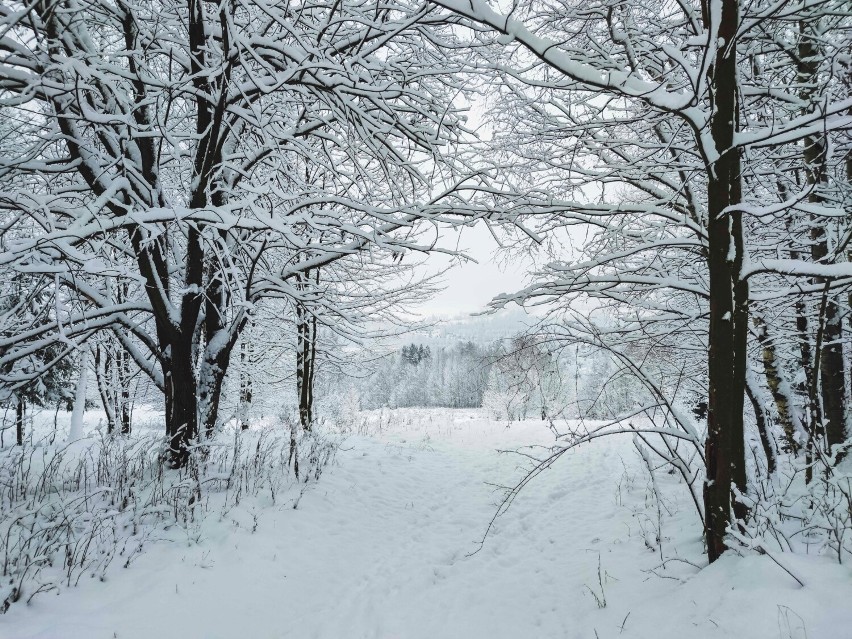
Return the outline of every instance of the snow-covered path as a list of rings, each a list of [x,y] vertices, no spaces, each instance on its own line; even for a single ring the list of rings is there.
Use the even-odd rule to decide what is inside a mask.
[[[658,577],[646,571],[660,565],[660,554],[643,543],[654,522],[644,504],[645,482],[627,441],[606,442],[571,453],[538,479],[499,522],[483,549],[471,556],[494,510],[496,493],[486,482],[506,482],[518,475],[519,457],[497,454],[495,450],[548,439],[539,424],[503,425],[458,412],[451,415],[415,415],[374,437],[351,437],[321,481],[310,486],[297,502],[259,510],[256,532],[250,515],[234,513],[234,521],[208,522],[194,543],[153,546],[126,571],[119,571],[106,582],[87,581],[57,597],[43,595],[28,606],[15,606],[0,622],[0,637],[70,639],[130,638],[231,639],[301,638],[354,639],[674,637],[804,637],[797,625],[805,626],[808,638],[852,637],[852,611],[848,606],[850,571],[825,560],[799,567],[808,574],[819,573],[820,586],[803,589],[763,557],[722,562],[700,573],[688,563],[672,562]],[[674,490],[669,507],[677,513],[663,524],[664,554],[700,561],[700,533],[685,492]]]

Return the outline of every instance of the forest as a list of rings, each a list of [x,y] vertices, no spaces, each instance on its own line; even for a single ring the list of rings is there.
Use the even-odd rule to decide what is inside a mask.
[[[852,239],[852,2],[845,0],[6,0],[0,6],[0,614],[1,637],[404,637],[848,637],[852,624]],[[487,302],[450,315],[435,310],[444,291],[479,300],[473,265],[491,272]],[[508,268],[523,269],[516,287]]]

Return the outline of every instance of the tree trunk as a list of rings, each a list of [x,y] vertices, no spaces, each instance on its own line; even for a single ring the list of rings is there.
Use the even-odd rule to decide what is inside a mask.
[[[813,350],[809,334],[809,323],[804,302],[799,300],[795,305],[796,319],[796,325],[798,337],[800,354],[800,364],[805,373],[805,383],[808,388],[802,389],[808,399],[809,425],[807,429],[811,436],[822,420],[818,398],[812,391],[817,385],[814,379]]]
[[[17,397],[16,412],[16,441],[18,446],[23,446],[24,438],[25,404],[25,399],[20,396]]]
[[[292,465],[296,479],[299,479],[299,469],[298,458],[296,426],[295,421],[289,420],[290,424],[290,447],[289,452],[288,465]]]
[[[803,300],[799,300],[795,303],[796,325],[800,349],[801,365],[805,373],[807,387],[803,390],[808,403],[808,422],[806,426],[807,438],[805,445],[806,463],[806,470],[805,479],[806,483],[810,483],[812,476],[812,458],[815,441],[819,435],[822,422],[821,408],[819,403],[817,379],[813,358],[813,350],[810,339],[808,318],[806,312],[806,306]]]
[[[169,443],[169,456],[171,465],[177,468],[185,466],[189,458],[190,448],[198,443],[200,435],[208,439],[213,435],[217,420],[223,382],[227,369],[235,339],[244,324],[244,319],[232,334],[222,326],[213,331],[213,324],[208,324],[199,346],[204,352],[200,365],[196,364],[196,350],[193,346],[194,339],[191,335],[173,341],[171,347],[171,357],[165,360],[164,369],[166,388],[167,439]]]
[[[120,343],[112,335],[112,342],[115,346],[113,350],[115,354],[111,359],[113,374],[114,420],[120,428],[121,435],[127,435],[131,434],[130,385],[132,377],[130,355],[122,348]],[[126,302],[128,295],[128,283],[118,283],[116,301],[120,304]]]
[[[742,212],[732,213],[732,235],[735,248],[735,256],[732,268],[732,279],[734,294],[734,394],[731,399],[730,414],[731,423],[732,477],[734,485],[740,494],[745,495],[747,487],[744,411],[745,396],[747,387],[749,295],[748,281],[740,278],[745,255],[745,244]],[[736,499],[733,504],[734,515],[739,523],[743,524],[749,519],[749,511],[747,506],[742,500]],[[736,202],[741,202],[740,163],[738,152],[736,173],[732,174],[737,185],[731,187],[736,195]]]
[[[805,447],[806,461],[806,482],[809,483],[812,477],[811,459],[815,440],[822,421],[821,409],[818,396],[818,387],[813,359],[814,351],[811,340],[807,307],[803,298],[798,298],[794,305],[796,333],[800,356],[800,365],[805,374],[805,379],[804,383],[797,384],[797,390],[807,398],[807,415],[806,422],[803,426],[806,433]],[[802,259],[798,250],[790,250],[790,258],[794,260]],[[791,230],[788,219],[787,230]],[[785,195],[782,190],[782,196],[787,199]]]
[[[185,466],[189,458],[189,448],[196,438],[198,431],[198,406],[191,337],[182,336],[172,342],[170,364],[164,372],[168,389],[166,396],[168,417],[166,426],[167,432],[169,463],[176,468]]]
[[[236,339],[226,328],[225,314],[227,292],[222,280],[218,273],[211,271],[205,297],[205,328],[206,342],[203,346],[204,354],[200,369],[198,390],[200,415],[205,439],[209,441],[214,436],[217,423],[219,406],[224,378],[229,365],[231,352]],[[242,320],[239,326],[240,330],[244,325],[246,320]]]
[[[214,349],[208,352],[200,385],[200,407],[204,438],[209,441],[215,434],[217,423],[219,407],[224,379],[228,366],[230,355],[230,349],[220,349],[214,345]]]
[[[767,471],[770,476],[775,473],[777,465],[775,448],[774,447],[774,439],[768,429],[769,425],[764,406],[760,399],[760,393],[758,387],[756,389],[749,378],[747,385],[747,395],[752,405],[754,411],[758,432],[763,450],[767,461]]]
[[[768,329],[762,317],[755,315],[753,321],[758,341],[761,346],[761,360],[766,381],[773,398],[780,425],[784,433],[785,449],[795,455],[799,449],[796,434],[798,430],[794,411],[789,394],[789,385],[782,378],[782,374],[777,365],[777,361],[775,345],[768,333]]]
[[[239,410],[239,420],[242,431],[249,429],[249,415],[252,398],[252,382],[248,367],[250,364],[249,345],[246,339],[240,341],[240,387]]]
[[[833,447],[845,442],[845,367],[842,350],[842,326],[836,296],[831,295],[829,288],[826,286],[818,324],[820,333],[819,372],[820,389],[818,394],[821,395],[823,424],[818,428],[825,436],[826,450],[830,453]],[[843,455],[838,455],[837,462],[841,459]]]
[[[189,460],[191,446],[196,443],[199,432],[199,410],[196,348],[200,337],[199,319],[205,295],[204,277],[207,266],[204,235],[200,226],[190,226],[186,233],[186,247],[183,259],[184,277],[180,303],[180,321],[175,327],[169,313],[165,312],[165,321],[169,324],[167,350],[164,373],[166,387],[170,387],[166,394],[168,420],[167,425],[168,453],[171,466],[178,468],[184,467]],[[193,189],[187,206],[192,209],[205,209],[209,203],[212,169],[220,158],[213,151],[214,145],[211,106],[206,96],[210,94],[210,78],[203,72],[206,62],[208,33],[205,29],[205,11],[201,0],[189,0],[187,22],[191,74],[193,87],[197,94],[195,98],[195,120],[198,145],[195,151],[193,171]],[[161,298],[160,303],[165,306],[168,300]]]
[[[119,349],[119,360],[117,368],[118,373],[119,393],[119,408],[121,424],[121,433],[128,436],[131,432],[130,389],[131,378],[130,359],[127,353]]]
[[[95,360],[95,369],[96,381],[102,404],[107,420],[107,432],[111,435],[115,430],[116,421],[115,414],[115,389],[109,380],[109,373],[112,368],[112,359],[109,353],[103,345],[99,344],[94,348]]]
[[[313,394],[316,346],[316,332],[317,324],[316,317],[311,315],[304,303],[297,301],[296,308],[297,342],[296,364],[297,368],[296,374],[299,409],[299,420],[301,428],[306,432],[311,432],[313,424]],[[310,278],[310,273],[305,273],[300,289],[304,291]]]
[[[852,186],[852,153],[847,152],[847,155],[845,165],[846,173],[846,177],[848,185]],[[852,293],[847,294],[847,307],[852,310]],[[852,397],[852,371],[850,371],[849,379],[850,387],[850,397]],[[852,262],[852,250],[847,253],[847,262]],[[849,315],[849,320],[850,328],[852,328],[852,312]],[[848,89],[852,89],[852,85],[851,83]],[[852,115],[852,109],[850,109],[850,115]],[[848,81],[852,83],[852,78]]]
[[[729,211],[729,207],[741,203],[740,151],[731,147],[739,118],[735,37],[739,21],[738,0],[722,0],[719,33],[721,44],[716,52],[710,92],[712,118],[709,130],[720,157],[708,167],[708,262],[710,295],[708,419],[706,447],[707,478],[704,489],[708,559],[713,563],[726,550],[725,535],[731,520],[731,490],[733,481],[739,490],[745,491],[743,412],[745,392],[745,347],[748,292],[747,283],[740,280],[739,275],[744,250],[741,212]],[[705,5],[705,18],[710,29],[709,6]],[[744,517],[743,508],[737,508],[737,518]]]
[[[307,317],[308,311],[300,304],[297,313],[297,387],[299,406],[299,424],[305,432],[310,432],[312,427],[312,403],[313,399],[312,388],[312,351],[311,320]]]
[[[71,441],[78,439],[82,436],[83,419],[85,411],[85,406],[87,391],[88,359],[89,353],[88,349],[83,349],[81,355],[80,364],[80,371],[76,387],[68,439]]]
[[[842,344],[842,324],[838,296],[832,294],[826,286],[818,327],[822,332],[819,366],[815,372],[819,377],[825,440],[828,451],[845,441],[845,386],[845,367]],[[797,78],[803,100],[810,103],[818,80],[820,51],[818,41],[819,36],[811,32],[814,27],[800,22],[797,68]],[[810,203],[824,204],[824,188],[827,184],[826,166],[827,142],[825,135],[815,134],[804,138],[803,156]],[[831,259],[824,219],[811,217],[811,257],[814,262],[824,263]],[[815,278],[816,283],[826,282],[825,278]]]
[[[313,425],[313,408],[315,381],[317,346],[317,317],[313,315],[310,321],[310,337],[307,378],[308,382],[308,396],[306,399],[306,407],[309,424]]]

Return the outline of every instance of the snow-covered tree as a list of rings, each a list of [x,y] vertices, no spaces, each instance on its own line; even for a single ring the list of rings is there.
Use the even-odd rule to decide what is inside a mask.
[[[429,250],[418,238],[419,223],[454,222],[487,214],[485,209],[466,205],[461,195],[469,171],[455,145],[466,131],[457,102],[464,90],[453,22],[432,5],[401,1],[387,5],[371,1],[310,3],[167,1],[37,0],[0,6],[0,100],[18,126],[14,146],[2,165],[4,188],[0,196],[4,228],[11,229],[0,263],[56,282],[63,295],[75,300],[62,317],[53,317],[7,344],[0,365],[23,358],[25,350],[53,344],[60,332],[69,340],[84,340],[96,329],[110,329],[137,366],[162,390],[172,462],[180,467],[188,460],[189,442],[212,432],[233,348],[258,305],[268,297],[300,299],[300,283],[307,274],[376,246],[385,251]],[[107,292],[127,283],[139,293],[121,302]]]
[[[678,347],[677,338],[684,335],[688,354],[706,349],[708,433],[703,443],[690,424],[671,411],[670,418],[706,455],[705,507],[708,554],[712,562],[725,550],[724,538],[732,517],[745,518],[744,505],[731,502],[731,486],[746,492],[744,401],[747,386],[751,305],[790,294],[836,291],[852,274],[850,267],[837,264],[842,238],[830,250],[779,256],[770,236],[804,219],[820,247],[824,231],[847,214],[815,195],[838,184],[843,157],[828,152],[850,127],[850,97],[845,86],[848,12],[841,1],[789,4],[724,0],[720,2],[640,3],[539,1],[501,5],[502,14],[483,0],[434,0],[498,36],[480,64],[501,77],[501,96],[495,99],[495,148],[502,150],[501,165],[521,167],[516,188],[527,195],[531,210],[555,213],[539,230],[569,229],[580,226],[593,229],[594,241],[580,256],[559,257],[542,271],[538,283],[501,302],[547,303],[557,300],[564,309],[577,297],[590,296],[611,307],[625,325],[593,336],[608,338],[603,346],[623,361],[635,361],[623,348],[629,341]],[[828,328],[838,315],[821,310],[817,324]],[[578,340],[589,338],[589,327],[579,311]],[[658,395],[666,390],[637,369]],[[661,397],[660,404],[672,409],[671,398]],[[828,392],[841,401],[835,385]]]

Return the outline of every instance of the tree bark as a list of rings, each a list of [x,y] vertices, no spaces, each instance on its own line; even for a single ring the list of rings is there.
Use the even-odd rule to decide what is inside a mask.
[[[164,373],[168,390],[166,394],[167,408],[167,435],[169,463],[174,467],[179,468],[185,466],[189,458],[189,445],[196,439],[198,431],[198,410],[196,380],[191,336],[179,336],[182,338],[172,342],[169,363]]]
[[[217,423],[219,406],[224,378],[229,365],[231,353],[237,332],[233,335],[228,331],[225,316],[227,304],[227,292],[219,273],[212,267],[205,297],[205,335],[204,354],[199,375],[199,407],[203,424],[205,438],[209,440],[213,437]],[[238,326],[244,326],[244,320]]]
[[[107,420],[107,433],[112,434],[115,430],[116,423],[115,412],[115,389],[109,381],[109,373],[112,367],[112,358],[103,345],[99,344],[94,347],[96,381],[102,404]]]
[[[246,431],[249,427],[249,416],[252,397],[252,379],[248,369],[251,360],[250,353],[250,346],[244,338],[240,343],[240,379],[239,418],[241,429]]]
[[[852,151],[848,151],[845,163],[846,179],[849,186],[852,186]],[[852,310],[852,293],[847,294],[847,308]],[[850,371],[849,378],[849,385],[850,397],[852,397],[852,371]],[[847,262],[852,262],[852,250],[847,253]],[[849,328],[852,329],[852,313],[849,313]],[[852,90],[852,77],[850,77],[848,86],[849,90]],[[850,115],[852,115],[852,109],[850,109]]]
[[[754,411],[758,432],[763,450],[767,461],[767,471],[770,476],[775,473],[777,466],[776,452],[773,443],[773,438],[769,430],[769,425],[764,406],[760,399],[760,394],[758,389],[753,387],[752,383],[749,381],[746,388],[748,397],[752,405]]]
[[[302,429],[306,432],[310,432],[312,428],[313,382],[313,350],[312,346],[314,343],[311,318],[308,317],[308,311],[300,303],[297,312],[297,388],[299,403],[299,422]]]
[[[315,377],[315,368],[317,337],[317,321],[316,316],[310,313],[305,304],[300,301],[296,304],[297,343],[297,372],[296,378],[299,407],[299,419],[300,425],[305,432],[311,432],[313,424],[313,392]],[[303,276],[301,290],[306,290],[306,285],[310,278],[310,271]],[[315,282],[319,283],[319,273],[317,269]]]
[[[128,436],[131,432],[130,387],[132,375],[131,370],[130,355],[117,343],[113,360],[116,380],[115,400],[115,420],[120,423],[120,433]],[[120,304],[127,300],[128,292],[128,286],[125,282],[118,285],[117,300]]]
[[[119,406],[121,429],[122,435],[129,435],[132,429],[130,403],[130,391],[131,373],[129,355],[122,350],[118,350],[119,360],[117,368],[119,388]]]
[[[773,398],[778,419],[784,435],[785,449],[795,455],[799,449],[796,434],[798,430],[794,421],[793,407],[788,392],[789,386],[783,378],[778,366],[775,345],[768,333],[768,328],[762,317],[754,314],[753,321],[758,341],[761,347],[761,360],[766,381]]]
[[[16,406],[16,442],[18,446],[23,446],[24,438],[25,404],[25,399],[18,395]]]
[[[807,436],[805,443],[806,465],[806,482],[809,483],[812,477],[811,459],[815,439],[818,433],[822,420],[814,362],[814,350],[811,340],[807,307],[803,298],[798,298],[794,305],[796,332],[796,338],[799,348],[800,359],[799,363],[805,375],[805,382],[797,384],[797,390],[807,398],[807,417],[803,426]],[[794,260],[802,259],[799,250],[791,249],[790,258]],[[782,199],[787,199],[786,195],[782,189]],[[791,227],[788,219],[787,229],[791,232]]]
[[[708,430],[706,444],[707,477],[704,488],[706,523],[705,533],[709,561],[714,562],[726,550],[725,537],[731,518],[731,495],[732,483],[745,492],[743,413],[745,390],[745,350],[748,291],[747,284],[739,278],[744,249],[742,213],[728,208],[741,203],[740,151],[732,147],[739,116],[737,83],[736,34],[739,22],[738,0],[722,0],[718,38],[721,43],[717,50],[710,84],[711,118],[710,131],[719,158],[708,167],[708,261],[710,297],[710,316],[708,362]],[[710,6],[705,4],[705,21],[710,29]],[[745,517],[744,508],[737,506],[737,518]]]
[[[846,404],[845,397],[845,366],[842,343],[842,323],[838,297],[826,287],[818,327],[822,332],[819,367],[815,372],[819,377],[825,440],[828,451],[846,440],[845,425]],[[823,133],[804,137],[803,156],[810,203],[824,204],[824,188],[827,184],[826,165],[827,141]],[[819,71],[819,50],[818,37],[810,31],[814,28],[802,22],[799,29],[800,39],[798,49],[797,74],[802,98],[809,103],[813,95]],[[823,263],[831,259],[824,219],[811,217],[811,257],[814,262]],[[815,282],[822,283],[828,281],[823,278],[815,278]],[[807,107],[806,112],[812,111],[812,107]]]

